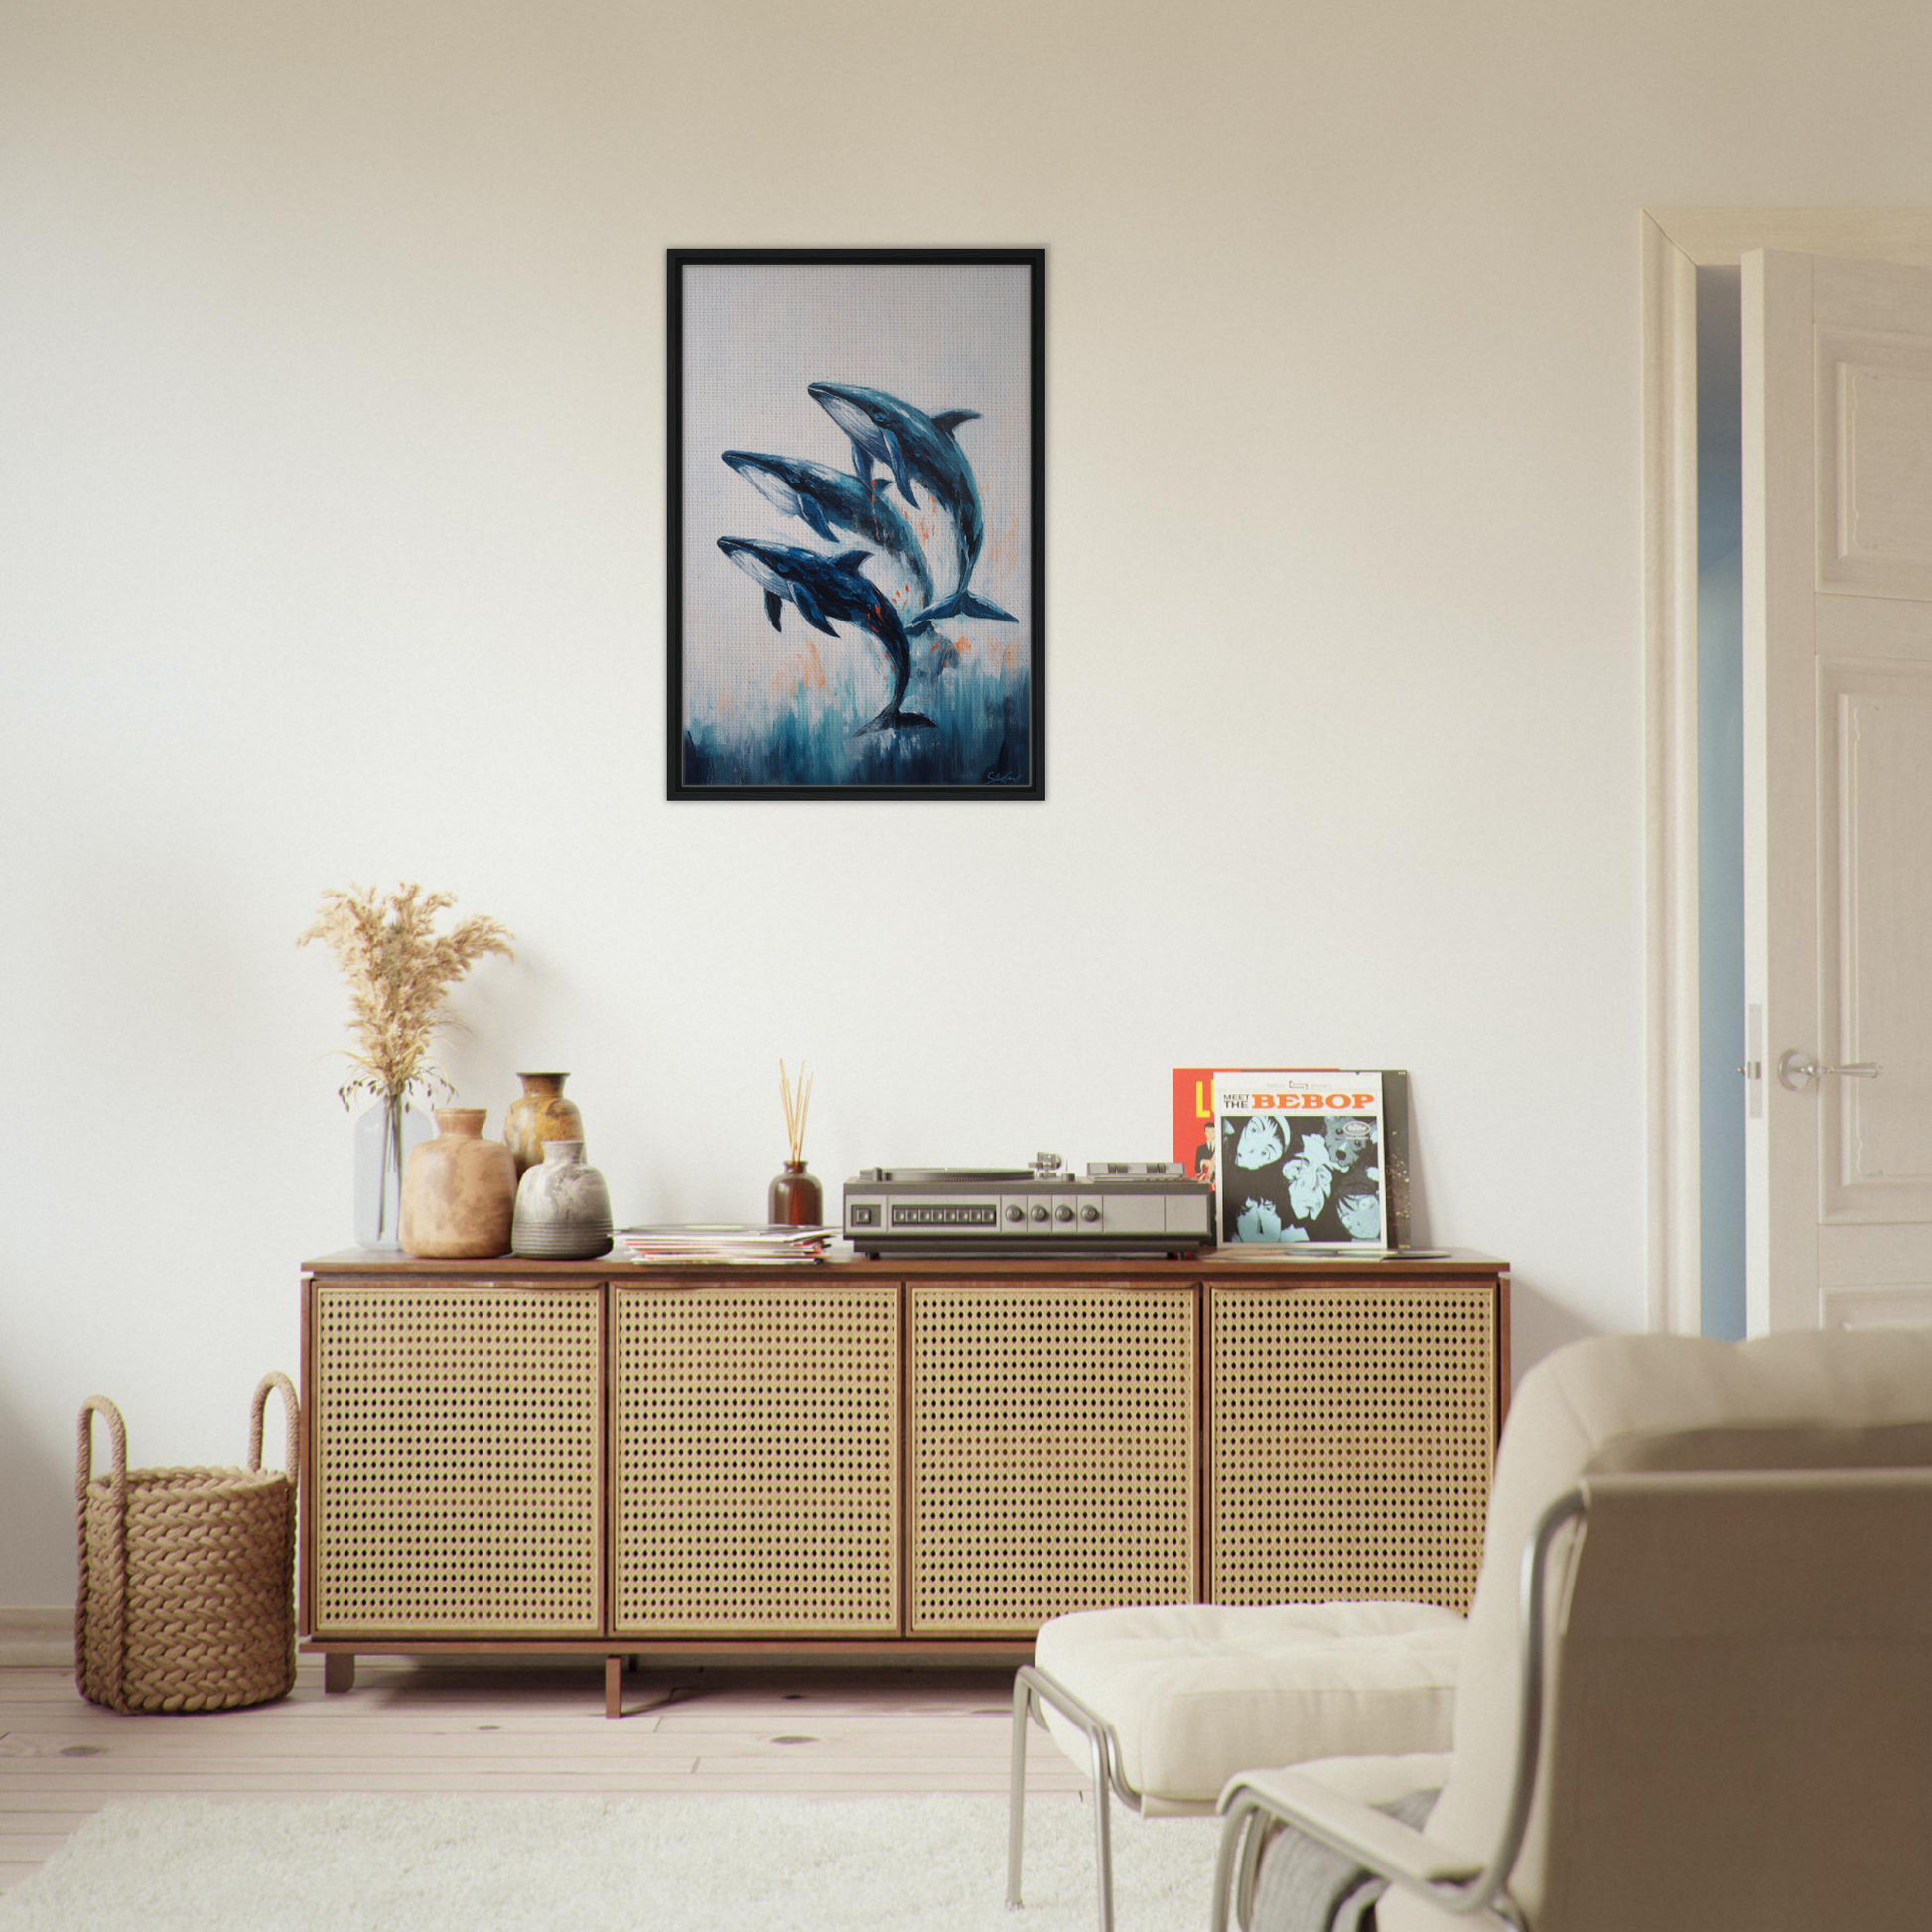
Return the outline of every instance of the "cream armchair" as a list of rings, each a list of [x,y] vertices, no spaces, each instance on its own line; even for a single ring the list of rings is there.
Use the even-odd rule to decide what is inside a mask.
[[[1441,1606],[1396,1601],[1266,1606],[1175,1605],[1081,1612],[1052,1619],[1038,1633],[1035,1664],[1016,1676],[1012,1739],[1007,1904],[1021,1906],[1028,1726],[1036,1721],[1092,1779],[1099,1932],[1113,1932],[1110,1806],[1115,1800],[1146,1816],[1211,1815],[1229,1777],[1248,1764],[1326,1758],[1337,1752],[1418,1752],[1447,1747],[1465,1619]]]
[[[1541,1932],[1877,1932],[1932,1924],[1932,1333],[1783,1335],[1736,1347],[1674,1337],[1583,1342],[1540,1363],[1519,1389],[1498,1461],[1485,1561],[1465,1639],[1449,1756],[1337,1758],[1237,1777],[1229,1786],[1213,1925],[1224,1928],[1231,1900],[1251,1932],[1312,1932],[1296,1918],[1296,1867],[1313,1839],[1391,1881],[1375,1915],[1379,1932],[1445,1932],[1473,1925]],[[1418,1830],[1376,1808],[1430,1786],[1442,1792]]]

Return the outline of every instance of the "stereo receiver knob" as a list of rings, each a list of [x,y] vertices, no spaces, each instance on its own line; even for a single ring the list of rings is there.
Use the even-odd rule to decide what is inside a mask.
[[[1007,1221],[1016,1223],[1021,1222],[1025,1219],[1025,1209],[1020,1205],[1016,1203],[1005,1206],[1005,1217]]]
[[[1049,1210],[1043,1205],[1035,1205],[1031,1211],[1031,1219],[1036,1223],[1045,1223],[1049,1217]]]
[[[1056,1208],[1055,1213],[1057,1219],[1064,1223],[1070,1223],[1074,1218],[1074,1210],[1070,1205],[1062,1204]]]
[[[1098,1222],[1101,1218],[1101,1210],[1097,1205],[1087,1204],[1081,1208],[1081,1217],[1083,1221],[1090,1223]]]

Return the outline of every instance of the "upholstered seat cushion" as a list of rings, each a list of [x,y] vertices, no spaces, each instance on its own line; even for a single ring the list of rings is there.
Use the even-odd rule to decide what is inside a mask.
[[[1453,1698],[1464,1620],[1451,1610],[1404,1601],[1255,1607],[1192,1605],[1110,1609],[1059,1616],[1042,1626],[1036,1644],[1036,1667],[1112,1724],[1119,1737],[1124,1775],[1153,1811],[1211,1810],[1227,1780],[1241,1770],[1328,1757],[1447,1751],[1450,1745]],[[1048,1708],[1047,1726],[1062,1749],[1084,1769],[1089,1749],[1076,1727]]]

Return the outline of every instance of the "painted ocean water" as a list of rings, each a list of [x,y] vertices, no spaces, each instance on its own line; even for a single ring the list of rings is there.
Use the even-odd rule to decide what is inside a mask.
[[[782,653],[788,662],[773,678],[797,677],[797,686],[782,698],[762,704],[754,690],[721,711],[686,712],[683,781],[688,785],[1011,785],[1025,782],[1029,769],[1029,667],[1023,642],[996,652],[992,663],[966,655],[924,691],[914,675],[908,699],[933,719],[932,729],[895,729],[850,737],[853,719],[870,716],[888,679],[884,654],[858,639],[813,640],[807,650]],[[848,659],[835,668],[825,659]]]

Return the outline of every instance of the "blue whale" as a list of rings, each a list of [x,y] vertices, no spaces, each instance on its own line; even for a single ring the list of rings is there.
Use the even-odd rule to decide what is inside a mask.
[[[831,558],[799,548],[722,536],[717,543],[723,553],[763,588],[766,614],[773,628],[782,630],[782,606],[789,601],[811,626],[834,637],[833,618],[856,625],[875,635],[887,653],[894,681],[890,701],[878,715],[854,731],[851,736],[902,727],[935,728],[931,718],[901,709],[910,677],[910,649],[906,629],[896,607],[874,583],[859,574],[857,566],[872,553],[856,549]]]
[[[932,418],[883,391],[859,386],[814,381],[807,390],[851,441],[854,475],[870,489],[873,462],[883,463],[907,504],[916,504],[912,483],[919,481],[953,523],[958,577],[951,596],[922,615],[927,621],[961,616],[1016,622],[1012,615],[968,592],[967,586],[984,541],[984,517],[974,473],[956,440],[958,426],[979,416],[975,410],[953,410]]]
[[[933,580],[922,548],[910,525],[880,489],[868,486],[849,474],[817,463],[767,454],[729,450],[722,453],[722,460],[783,513],[797,516],[826,543],[836,542],[835,532],[843,530],[896,560],[910,580],[915,612],[925,613],[932,602]],[[907,636],[918,636],[931,627],[929,614],[907,622]]]

